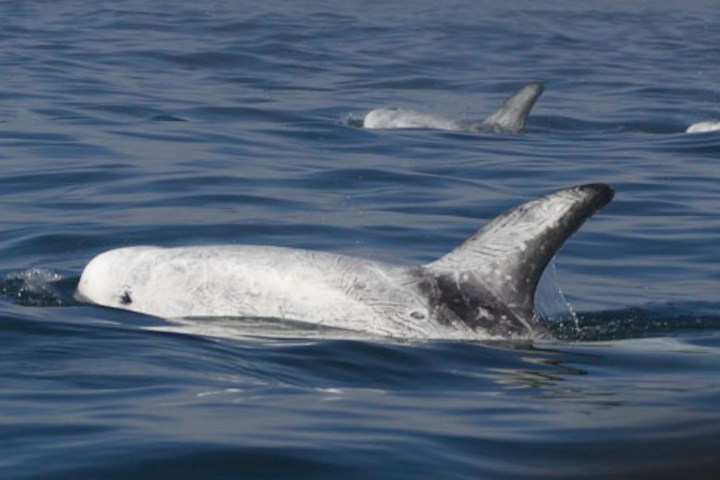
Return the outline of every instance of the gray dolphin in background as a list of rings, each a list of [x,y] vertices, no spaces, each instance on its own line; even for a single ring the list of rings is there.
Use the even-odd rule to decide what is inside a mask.
[[[110,250],[92,259],[84,269],[75,293],[77,300],[169,318],[206,317],[258,317],[290,320],[402,338],[496,338],[531,337],[543,331],[534,314],[534,297],[537,284],[547,264],[564,242],[594,213],[613,198],[613,190],[605,184],[590,184],[559,191],[516,207],[496,218],[449,253],[428,264],[408,267],[329,253],[280,247],[228,245],[167,248],[140,246]]]
[[[503,104],[496,112],[483,121],[456,120],[439,117],[411,110],[396,108],[381,108],[375,109],[366,114],[363,120],[363,127],[373,129],[412,128],[426,128],[446,130],[494,133],[517,133],[523,131],[530,111],[545,87],[540,83],[532,83],[522,87]]]
[[[698,122],[691,125],[686,129],[686,133],[702,133],[720,131],[720,121],[708,121]]]

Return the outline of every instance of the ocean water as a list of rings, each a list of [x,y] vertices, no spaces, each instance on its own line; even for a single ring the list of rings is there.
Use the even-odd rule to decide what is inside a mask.
[[[720,133],[682,134],[692,122],[720,119],[720,11],[713,2],[430,1],[162,2],[56,1],[0,2],[0,476],[5,479],[324,479],[720,479]],[[282,322],[229,319],[179,322],[81,304],[72,295],[83,265],[103,250],[130,245],[270,244],[316,249],[411,265],[438,258],[504,209],[557,189],[588,182],[607,182],[616,189],[615,200],[577,231],[550,266],[538,292],[537,307],[556,338],[533,341],[408,341]],[[532,111],[525,134],[506,135],[418,130],[365,130],[356,126],[366,111],[379,106],[398,106],[460,119],[484,119],[519,85],[541,80],[547,89]]]

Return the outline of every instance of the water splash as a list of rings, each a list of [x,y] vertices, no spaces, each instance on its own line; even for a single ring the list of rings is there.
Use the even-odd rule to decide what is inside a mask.
[[[72,297],[78,278],[66,278],[61,274],[49,269],[36,267],[25,270],[8,274],[0,283],[0,293],[20,305],[49,307],[78,305],[79,303]]]
[[[548,265],[538,285],[535,301],[535,309],[540,318],[547,321],[551,321],[557,317],[563,318],[569,316],[576,318],[577,316],[573,307],[567,299],[559,285],[555,260],[553,259]]]
[[[365,114],[355,113],[351,113],[346,115],[342,122],[344,124],[350,127],[359,128],[363,128],[364,122]]]

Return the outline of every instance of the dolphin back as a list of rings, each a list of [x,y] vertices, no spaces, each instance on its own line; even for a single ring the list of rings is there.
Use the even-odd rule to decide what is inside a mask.
[[[478,127],[482,130],[489,130],[499,132],[508,132],[515,133],[520,132],[524,129],[529,114],[536,101],[542,93],[544,89],[542,83],[535,82],[524,86],[504,102],[502,106]]]
[[[484,291],[489,291],[518,317],[530,321],[534,314],[533,308],[535,291],[540,278],[548,263],[566,240],[594,213],[613,199],[614,191],[606,184],[587,184],[556,192],[513,208],[496,218],[448,254],[425,266],[435,277],[470,278]]]

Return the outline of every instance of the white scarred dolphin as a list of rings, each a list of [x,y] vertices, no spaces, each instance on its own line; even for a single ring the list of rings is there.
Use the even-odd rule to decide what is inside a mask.
[[[493,114],[483,121],[457,120],[439,117],[411,110],[396,108],[381,108],[375,109],[366,114],[363,121],[363,127],[373,129],[410,128],[428,128],[446,130],[498,133],[517,133],[524,130],[529,112],[542,92],[544,87],[541,83],[532,83],[522,87],[512,96]]]
[[[85,268],[77,286],[76,297],[81,301],[169,318],[196,317],[261,317],[299,321],[390,336],[411,338],[490,337],[528,337],[541,331],[533,311],[534,296],[537,284],[547,264],[566,239],[588,218],[612,199],[614,190],[603,184],[590,184],[566,189],[523,204],[497,217],[455,249],[437,260],[422,266],[407,267],[336,254],[280,247],[227,245],[168,248],[137,246],[107,251],[92,259]]]

